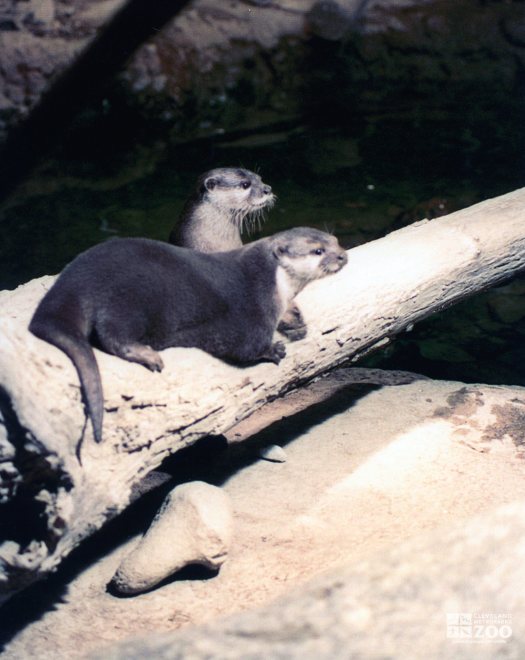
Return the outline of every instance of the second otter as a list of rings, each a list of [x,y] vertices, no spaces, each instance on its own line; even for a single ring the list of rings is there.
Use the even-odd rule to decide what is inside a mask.
[[[217,168],[204,173],[199,177],[195,191],[184,206],[179,223],[172,231],[169,238],[170,243],[202,252],[210,253],[232,250],[242,246],[241,234],[247,220],[259,218],[262,209],[272,207],[276,197],[271,191],[271,187],[263,183],[261,177],[249,170],[237,168]],[[307,329],[300,311],[296,304],[291,304],[279,323],[278,331],[293,342],[306,337]]]
[[[31,333],[62,350],[72,361],[78,372],[88,415],[92,422],[96,442],[102,440],[103,396],[100,374],[90,341],[94,340],[107,352],[155,371],[163,370],[163,361],[158,351],[173,346],[200,348],[215,356],[240,363],[267,360],[277,363],[285,356],[285,345],[272,339],[279,320],[297,293],[309,282],[341,270],[348,258],[334,237],[315,229],[295,228],[226,253],[206,254],[147,239],[113,239],[87,250],[67,266],[39,304],[29,326]]]
[[[212,252],[232,250],[242,246],[241,234],[248,224],[255,224],[265,208],[271,207],[275,200],[271,187],[263,182],[260,176],[248,170],[239,168],[216,168],[202,174],[198,180],[196,189],[183,208],[180,221],[172,231],[169,238],[170,243],[204,252]]]

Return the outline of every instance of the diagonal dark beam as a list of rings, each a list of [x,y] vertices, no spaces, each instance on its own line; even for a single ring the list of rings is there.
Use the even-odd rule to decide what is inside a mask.
[[[51,85],[26,119],[13,129],[0,149],[0,203],[7,197],[56,141],[78,112],[87,104],[101,95],[105,86],[122,67],[140,45],[164,27],[166,23],[178,15],[192,0],[128,0],[96,38],[60,76]]]

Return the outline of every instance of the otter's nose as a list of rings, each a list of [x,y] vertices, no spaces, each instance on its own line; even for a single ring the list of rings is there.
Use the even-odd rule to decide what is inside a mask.
[[[273,191],[272,190],[271,186],[267,185],[264,185],[263,188],[263,193],[265,194],[269,194]]]
[[[341,263],[341,266],[343,266],[347,263],[348,259],[346,251],[344,251],[340,253],[337,258],[340,263]]]

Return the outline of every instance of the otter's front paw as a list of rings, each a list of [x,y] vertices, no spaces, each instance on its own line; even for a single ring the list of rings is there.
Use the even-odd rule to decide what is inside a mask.
[[[295,305],[293,305],[287,309],[278,325],[277,330],[291,341],[297,341],[304,338],[307,333],[307,328],[299,308]]]
[[[280,340],[271,345],[268,353],[263,356],[263,358],[274,363],[278,365],[283,358],[285,357],[286,353],[286,349],[284,344]]]
[[[283,321],[278,326],[277,331],[291,341],[298,341],[305,338],[307,334],[307,329],[306,325],[295,327],[291,327],[287,326]]]

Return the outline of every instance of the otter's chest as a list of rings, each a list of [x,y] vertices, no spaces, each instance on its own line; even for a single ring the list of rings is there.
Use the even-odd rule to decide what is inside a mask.
[[[278,307],[278,316],[280,317],[287,310],[295,296],[295,288],[293,287],[291,279],[285,269],[278,265],[276,272],[276,286],[274,299]]]

